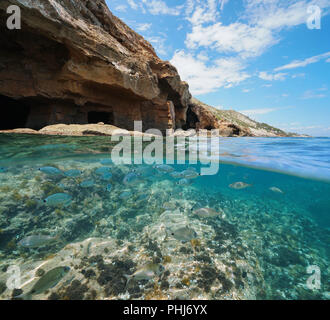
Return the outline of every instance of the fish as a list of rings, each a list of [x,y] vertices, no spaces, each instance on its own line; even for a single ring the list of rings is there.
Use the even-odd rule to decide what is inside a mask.
[[[0,167],[0,173],[4,173],[8,171],[7,170],[5,167]]]
[[[164,164],[159,164],[161,165],[156,165],[153,167],[162,172],[169,173],[173,172],[174,170],[174,168],[168,165]]]
[[[63,193],[58,193],[50,196],[45,199],[44,198],[44,203],[45,203],[50,206],[65,206],[65,207],[71,204],[72,200],[72,198],[69,194]]]
[[[164,271],[165,270],[164,266],[160,264],[150,263],[139,269],[134,273],[131,275],[125,275],[123,276],[127,279],[126,286],[127,287],[130,281],[133,280],[139,281],[140,280],[149,280],[157,276],[161,275]]]
[[[29,248],[35,248],[43,246],[56,241],[58,240],[58,236],[54,237],[53,236],[39,235],[31,235],[24,238],[18,242],[18,245],[22,247]]]
[[[181,172],[173,171],[175,172],[170,173],[170,174],[173,178],[178,179],[183,177]]]
[[[153,176],[155,172],[154,168],[153,167],[149,165],[150,166],[141,166],[131,171],[134,172],[140,176],[147,177]]]
[[[106,187],[106,191],[110,192],[112,189],[112,185],[110,184],[109,183]]]
[[[194,229],[191,228],[187,226],[183,226],[185,227],[179,227],[179,228],[174,230],[166,229],[166,234],[171,236],[180,241],[186,242],[197,238],[197,234]]]
[[[253,185],[242,182],[236,182],[234,183],[229,185],[230,188],[238,190],[244,189],[249,187],[253,187],[251,186]]]
[[[37,281],[29,292],[25,294],[23,294],[17,297],[18,298],[26,299],[27,300],[31,299],[33,295],[38,295],[56,286],[62,279],[70,270],[70,267],[66,266],[59,266],[47,272]]]
[[[272,191],[274,191],[272,192],[283,194],[284,192],[280,189],[276,187],[272,187],[268,189]]]
[[[109,165],[113,164],[113,163],[111,159],[104,158],[106,159],[101,159],[100,162],[102,165]]]
[[[131,172],[129,173],[124,177],[123,182],[125,185],[131,184],[130,185],[136,184],[140,182],[141,182],[141,180],[139,174],[138,174],[134,172]]]
[[[100,176],[101,176],[107,173],[111,173],[111,168],[107,167],[100,167],[99,169],[98,167],[95,171],[95,175],[96,174]]]
[[[221,215],[225,213],[221,210],[222,212],[217,211],[211,208],[200,208],[194,211],[193,210],[193,214],[199,216],[201,218],[207,218],[216,217]]]
[[[137,200],[142,201],[143,200],[147,200],[148,199],[150,195],[148,194],[141,194],[138,198]]]
[[[110,172],[106,172],[108,173],[104,173],[101,177],[101,180],[106,181],[110,181],[112,178],[112,173]]]
[[[194,179],[200,176],[200,174],[195,171],[191,170],[186,170],[182,172],[181,173],[182,177],[186,179]]]
[[[190,185],[192,183],[191,180],[184,178],[180,180],[175,184],[183,186],[186,185]]]
[[[87,179],[89,180],[85,180],[80,183],[80,187],[84,188],[88,188],[93,187],[95,183],[93,179]]]
[[[120,199],[125,200],[129,198],[132,194],[132,193],[128,191],[123,191],[125,192],[122,192],[119,196]]]
[[[57,168],[48,166],[44,167],[40,167],[38,170],[46,174],[51,175],[62,175],[63,173],[62,171]]]
[[[72,170],[65,171],[64,174],[68,177],[73,177],[71,178],[79,177],[83,172],[83,171],[76,169],[70,169]]]

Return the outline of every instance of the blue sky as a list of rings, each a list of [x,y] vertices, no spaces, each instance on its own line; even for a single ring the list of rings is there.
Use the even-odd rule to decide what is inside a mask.
[[[330,0],[209,0],[112,0],[107,2],[111,11],[133,29],[145,37],[154,47],[161,59],[168,60],[177,67],[182,79],[189,83],[192,94],[202,101],[218,108],[238,110],[258,121],[265,122],[288,131],[311,134],[317,136],[330,136]],[[317,24],[318,11],[321,13],[320,29]]]

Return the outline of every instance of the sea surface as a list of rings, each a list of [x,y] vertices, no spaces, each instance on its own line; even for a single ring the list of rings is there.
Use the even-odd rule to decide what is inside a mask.
[[[209,159],[220,166],[214,175],[200,175],[204,162],[162,165],[158,164],[116,164],[110,155],[117,143],[106,137],[67,137],[0,134],[0,299],[67,299],[71,300],[90,299],[277,299],[330,299],[329,271],[330,243],[330,138],[216,138],[218,148],[211,152]],[[197,145],[190,147],[180,141],[174,150],[197,150]],[[199,150],[209,150],[208,138],[199,140]]]

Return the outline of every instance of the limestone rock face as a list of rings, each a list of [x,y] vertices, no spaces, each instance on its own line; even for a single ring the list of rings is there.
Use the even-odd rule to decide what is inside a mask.
[[[0,94],[1,108],[6,108],[6,103],[11,104],[13,113],[6,123],[13,122],[12,127],[4,127],[0,129],[10,129],[15,128],[13,115],[20,118],[20,123],[25,121],[25,127],[39,129],[47,125],[60,123],[67,124],[82,124],[102,122],[130,130],[134,129],[134,120],[143,120],[143,130],[150,128],[157,128],[161,130],[183,126],[186,122],[186,114],[191,96],[187,83],[181,81],[177,71],[170,63],[159,59],[151,45],[111,13],[103,0],[0,0]],[[6,21],[9,15],[5,12],[10,5],[17,5],[21,8],[22,25],[21,30],[10,30],[6,28]]]
[[[219,129],[219,135],[227,137],[236,136],[253,136],[249,128],[243,127],[221,118],[214,112],[214,108],[208,106],[193,97],[189,106],[187,113],[187,125],[189,128],[193,128],[197,130],[204,129],[210,130],[215,129]]]

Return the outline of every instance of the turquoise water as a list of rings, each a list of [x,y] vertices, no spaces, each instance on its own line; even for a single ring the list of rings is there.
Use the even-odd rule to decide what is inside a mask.
[[[220,161],[219,173],[211,176],[197,176],[181,183],[183,176],[174,178],[168,170],[150,165],[116,165],[108,159],[115,144],[105,137],[56,137],[1,134],[0,139],[0,299],[9,299],[19,294],[6,286],[10,266],[19,266],[21,279],[17,289],[27,293],[42,274],[58,266],[70,267],[70,271],[54,287],[33,295],[32,299],[329,299],[330,181],[330,139],[324,138],[307,139],[299,138],[219,138],[219,150],[212,154],[213,161]],[[125,276],[151,266],[163,266],[162,272],[127,282]],[[34,247],[20,245],[28,236],[49,236],[53,241],[37,243]],[[320,272],[320,286],[310,287],[308,266],[315,266]],[[180,173],[186,170],[200,172],[202,164],[170,165],[172,171]],[[219,214],[213,217],[201,218],[194,211],[201,208],[210,208]],[[194,235],[184,239],[179,227],[188,227]],[[233,188],[235,182],[245,182],[245,189]],[[200,143],[202,149],[207,149],[205,141]]]

